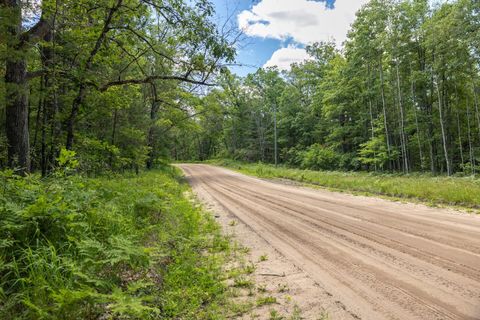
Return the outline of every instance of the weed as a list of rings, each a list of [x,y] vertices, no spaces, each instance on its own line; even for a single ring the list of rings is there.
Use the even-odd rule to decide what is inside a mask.
[[[316,319],[319,320],[329,320],[330,318],[330,317],[327,311],[323,310],[322,310],[318,318]]]
[[[289,320],[302,320],[303,318],[301,314],[301,309],[296,305],[295,304],[291,317],[290,315]]]
[[[257,299],[256,305],[259,306],[268,305],[277,303],[277,299],[276,298],[271,296],[266,296],[268,297],[262,297]]]
[[[267,292],[267,288],[266,285],[263,284],[263,285],[258,286],[257,290],[259,291],[257,292],[263,293]]]
[[[251,288],[253,285],[252,281],[249,280],[241,276],[234,280],[234,287],[239,288]]]
[[[254,264],[252,263],[249,264],[245,266],[244,266],[243,270],[244,270],[246,274],[253,274],[256,268]]]
[[[251,311],[251,310],[253,306],[252,304],[247,302],[242,302],[244,303],[232,303],[228,305],[228,308],[226,308],[233,317],[233,318],[242,316],[243,315]]]
[[[280,315],[278,311],[274,309],[271,309],[270,312],[270,318],[268,319],[273,320],[281,320],[285,319],[284,317]]]
[[[222,281],[224,276],[223,263],[230,250],[229,242],[221,233],[217,224],[203,211],[185,197],[190,187],[179,183],[179,171],[170,166],[138,175],[129,174],[91,178],[61,174],[42,179],[38,176],[18,177],[7,171],[2,172],[2,192],[0,199],[0,319],[9,319],[13,313],[17,319],[92,319],[101,318],[134,319],[170,318],[199,319],[214,318],[225,303],[227,290]]]

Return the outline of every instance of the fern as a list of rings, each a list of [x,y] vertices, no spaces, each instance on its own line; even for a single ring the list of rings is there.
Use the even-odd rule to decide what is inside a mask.
[[[222,260],[214,253],[228,250],[228,242],[219,233],[218,226],[183,196],[187,187],[178,183],[178,174],[172,167],[138,176],[131,175],[91,179],[76,175],[70,175],[65,171],[43,180],[36,176],[19,177],[8,171],[0,172],[0,319],[16,319],[160,319],[173,318],[196,319],[207,318],[218,309],[224,298],[225,288],[222,282]],[[68,173],[72,173],[74,154],[65,155],[65,166],[70,166]],[[204,252],[213,253],[212,257]]]

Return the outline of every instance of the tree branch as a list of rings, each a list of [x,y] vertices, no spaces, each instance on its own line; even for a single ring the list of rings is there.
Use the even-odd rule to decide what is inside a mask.
[[[28,72],[26,75],[26,79],[28,80],[45,75],[46,73],[47,75],[47,70],[35,70],[37,71]]]
[[[183,82],[200,85],[210,86],[214,86],[217,84],[208,83],[204,80],[196,80],[181,76],[156,75],[157,76],[150,76],[143,79],[128,79],[122,80],[112,81],[103,85],[103,86],[99,87],[99,91],[105,92],[111,87],[132,84],[141,84],[150,83],[156,80],[173,80]]]
[[[49,21],[48,21],[42,16],[38,22],[31,28],[27,31],[23,32],[20,36],[20,40],[19,45],[20,48],[25,46],[28,45],[33,45],[37,43],[46,35],[50,28],[51,27]]]

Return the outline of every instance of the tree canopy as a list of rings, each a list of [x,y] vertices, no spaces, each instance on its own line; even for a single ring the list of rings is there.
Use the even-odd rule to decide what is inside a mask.
[[[480,156],[480,83],[478,42],[480,38],[480,4],[475,1],[459,0],[431,7],[428,0],[372,0],[358,12],[345,44],[341,50],[332,43],[316,43],[307,48],[312,60],[293,65],[289,71],[281,72],[275,69],[261,69],[243,79],[230,74],[224,75],[220,88],[211,92],[202,102],[202,106],[224,119],[220,125],[215,115],[190,120],[201,124],[194,133],[195,139],[184,132],[178,133],[188,139],[190,153],[175,156],[180,159],[196,158],[201,159],[217,156],[225,156],[243,160],[274,162],[274,129],[272,118],[278,108],[278,135],[279,161],[286,164],[316,169],[362,170],[411,172],[416,171],[451,174],[458,172],[472,174],[479,170]],[[215,125],[223,131],[215,140],[215,145],[207,150],[198,147],[210,140],[208,119],[215,119]],[[209,110],[211,103],[218,107]]]
[[[36,2],[3,0],[0,5],[2,42],[0,46],[1,70],[0,97],[4,127],[1,134],[0,165],[15,168],[20,172],[40,170],[45,175],[54,168],[61,148],[73,150],[78,154],[81,168],[90,172],[150,168],[163,159],[202,160],[217,156],[253,161],[277,162],[306,168],[411,172],[416,171],[451,174],[459,172],[471,175],[479,170],[480,154],[480,35],[479,2],[456,0],[432,7],[427,0],[372,0],[360,10],[341,49],[333,43],[315,43],[306,48],[312,59],[293,65],[288,72],[265,67],[243,78],[231,73],[226,66],[235,59],[235,42],[241,32],[218,27],[213,21],[214,7],[209,1],[157,0],[46,1]]]

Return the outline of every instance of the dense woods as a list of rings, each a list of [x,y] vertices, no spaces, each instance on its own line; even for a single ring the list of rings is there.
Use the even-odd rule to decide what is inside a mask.
[[[402,1],[371,1],[359,11],[342,49],[332,43],[316,43],[307,48],[312,59],[292,66],[291,71],[280,71],[274,68],[260,69],[244,78],[232,74],[222,65],[233,61],[238,33],[234,29],[218,28],[211,20],[214,10],[209,1],[198,1],[192,6],[180,1],[84,1],[2,2],[2,25],[0,100],[5,107],[0,154],[0,166],[15,168],[19,172],[40,171],[44,176],[54,169],[61,149],[75,150],[83,171],[95,173],[152,167],[161,159],[200,160],[218,156],[250,161],[276,162],[313,169],[326,169],[445,173],[475,174],[480,160],[480,84],[479,75],[480,35],[480,7],[477,1],[460,0],[431,7],[428,0]],[[218,86],[208,89],[215,82]]]
[[[222,63],[233,59],[234,50],[231,44],[235,41],[234,30],[220,29],[212,22],[213,4],[203,0],[190,4],[185,1],[128,0],[82,1],[15,1],[5,0],[0,3],[1,38],[0,51],[1,67],[0,102],[4,107],[0,165],[14,168],[19,172],[40,171],[45,175],[54,168],[60,149],[75,150],[81,160],[80,164],[83,171],[122,170],[154,165],[165,146],[165,134],[176,122],[189,115],[191,100],[200,85],[208,85],[209,78],[218,71]]]
[[[294,66],[286,73],[272,68],[262,69],[244,78],[229,73],[220,80],[221,88],[211,91],[200,103],[205,112],[190,121],[191,128],[176,131],[177,146],[172,153],[176,159],[205,159],[213,156],[232,157],[238,160],[276,162],[313,169],[395,171],[407,173],[414,171],[448,174],[458,173],[473,174],[480,169],[480,76],[479,72],[480,52],[480,5],[478,1],[459,0],[431,7],[427,0],[397,1],[372,0],[359,11],[342,51],[332,43],[318,43],[307,47],[311,60]]]
[[[192,116],[197,93],[210,85],[214,75],[234,56],[235,30],[217,28],[213,20],[214,9],[209,1],[155,0],[50,0],[36,1],[0,0],[0,178],[2,186],[0,197],[0,319],[209,319],[225,304],[222,265],[230,243],[219,233],[218,226],[185,196],[189,186],[181,182],[180,171],[160,163],[169,149],[168,133],[174,126]],[[141,168],[162,167],[145,173]]]

